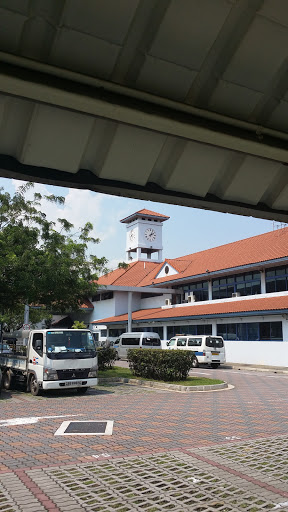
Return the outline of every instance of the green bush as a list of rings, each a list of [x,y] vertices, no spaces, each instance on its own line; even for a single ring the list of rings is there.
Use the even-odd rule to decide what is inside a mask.
[[[189,371],[193,366],[193,361],[196,357],[192,351],[184,350],[166,350],[144,349],[129,349],[127,352],[127,358],[129,363],[129,367],[133,375],[144,378],[148,378],[165,381],[174,380],[184,380],[187,378]]]
[[[97,347],[98,363],[98,369],[101,370],[105,370],[111,368],[117,358],[117,351],[115,348],[111,347]]]

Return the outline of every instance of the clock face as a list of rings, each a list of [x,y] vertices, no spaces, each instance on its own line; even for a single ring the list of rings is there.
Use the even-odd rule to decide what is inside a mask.
[[[145,236],[148,241],[154,241],[156,238],[156,233],[154,229],[152,228],[147,228],[145,232]]]
[[[131,241],[134,241],[136,237],[136,235],[135,230],[131,230],[129,234],[129,237]]]

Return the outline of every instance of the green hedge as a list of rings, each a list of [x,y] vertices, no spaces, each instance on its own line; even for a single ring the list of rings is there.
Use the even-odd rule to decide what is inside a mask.
[[[172,380],[184,380],[187,378],[189,371],[193,366],[193,361],[195,357],[194,353],[192,351],[184,350],[166,350],[144,349],[129,349],[127,352],[127,358],[129,363],[129,367],[133,375],[141,377],[167,381]]]
[[[115,348],[111,347],[97,347],[98,363],[98,369],[101,370],[105,370],[111,368],[112,368],[113,365],[118,356],[117,354],[117,350]]]

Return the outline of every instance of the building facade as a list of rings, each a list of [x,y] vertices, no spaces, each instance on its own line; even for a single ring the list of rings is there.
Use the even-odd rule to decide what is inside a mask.
[[[176,334],[210,334],[224,336],[227,361],[233,363],[266,365],[288,367],[288,227],[196,253],[172,259],[162,259],[162,225],[169,217],[144,209],[122,220],[127,229],[126,242],[127,268],[117,269],[99,279],[100,288],[95,296],[90,299],[95,309],[87,315],[92,328],[95,323],[107,325],[109,337],[113,339],[123,332],[144,330],[158,332],[164,343]]]

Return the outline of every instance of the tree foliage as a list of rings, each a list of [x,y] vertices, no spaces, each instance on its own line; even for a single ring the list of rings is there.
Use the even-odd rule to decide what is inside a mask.
[[[103,258],[99,259],[94,255],[88,255],[88,244],[92,243],[96,244],[100,241],[90,236],[94,226],[89,222],[76,233],[72,233],[73,225],[65,219],[58,219],[61,229],[57,230],[54,222],[49,221],[46,216],[41,210],[41,201],[45,199],[55,204],[62,205],[66,199],[54,195],[44,196],[35,192],[33,199],[28,201],[25,196],[26,192],[33,187],[33,183],[28,183],[18,189],[16,193],[12,196],[0,187],[0,322],[5,322],[9,325],[23,322],[24,304],[37,306],[30,310],[32,320],[38,321],[43,312],[39,307],[45,308],[47,318],[52,312],[62,313],[77,310],[85,297],[95,293],[97,286],[94,281],[98,279],[99,274],[106,271],[107,260]]]

